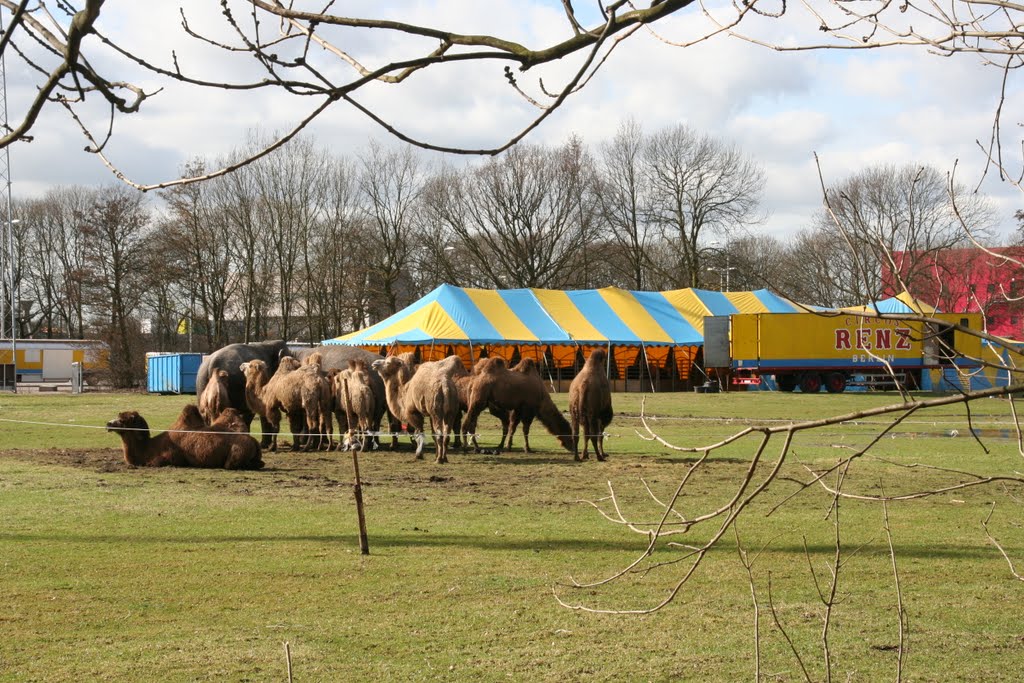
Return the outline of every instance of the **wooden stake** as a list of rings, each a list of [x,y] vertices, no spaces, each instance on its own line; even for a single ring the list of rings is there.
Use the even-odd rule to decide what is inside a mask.
[[[291,663],[289,643],[286,641],[284,645],[287,667],[287,677],[288,683],[292,683],[293,679],[292,674],[292,668]]]
[[[359,530],[359,539],[360,551],[362,555],[369,555],[368,539],[365,520],[360,477],[359,472],[358,455],[359,451],[353,448],[352,452],[354,471],[354,491],[357,511]]]

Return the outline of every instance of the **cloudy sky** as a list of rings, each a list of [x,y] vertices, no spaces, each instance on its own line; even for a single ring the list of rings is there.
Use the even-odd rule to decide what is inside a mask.
[[[929,164],[948,172],[958,163],[957,178],[972,188],[978,185],[993,200],[1002,232],[1013,228],[1012,212],[1024,206],[1018,190],[989,173],[983,180],[984,158],[975,141],[989,138],[1002,73],[970,55],[942,59],[917,48],[858,51],[775,52],[725,35],[686,49],[666,43],[687,41],[707,25],[693,7],[655,26],[663,41],[642,30],[616,49],[594,80],[528,137],[529,142],[558,144],[575,132],[594,147],[613,135],[622,120],[632,117],[650,131],[680,123],[734,142],[767,169],[765,206],[771,215],[763,229],[782,238],[807,225],[821,201],[815,152],[827,182],[834,182],[874,164]],[[165,89],[146,102],[141,113],[116,120],[109,156],[136,182],[153,183],[176,177],[184,161],[197,156],[213,159],[241,146],[252,129],[269,132],[287,129],[313,109],[319,102],[265,91],[242,93],[194,88],[159,80],[111,55],[98,50],[90,55],[92,65],[109,77]],[[458,64],[425,70],[399,86],[376,86],[356,96],[407,134],[437,143],[473,147],[499,146],[537,113],[505,83],[500,63]],[[98,23],[101,31],[128,49],[161,66],[171,67],[173,50],[185,72],[215,81],[240,82],[262,77],[257,65],[203,45],[183,33],[177,7],[182,6],[193,28],[216,38],[229,37],[214,0],[162,1],[108,0]],[[406,2],[346,2],[344,11],[370,16],[386,3],[389,17],[469,33],[494,33],[537,48],[567,35],[560,0],[410,0]],[[81,150],[87,144],[69,115],[52,105],[33,130],[34,142],[10,147],[14,196],[37,196],[56,184],[106,184],[114,179],[100,161]],[[375,123],[340,103],[309,127],[308,134],[337,153],[358,154],[371,138],[389,139]],[[386,59],[422,53],[429,42],[416,43],[384,34],[348,31],[335,36],[336,42],[371,68]],[[790,15],[781,20],[751,23],[748,30],[763,40],[790,45],[822,40],[809,16]],[[16,120],[33,89],[32,73],[11,56],[7,62],[8,118]],[[523,88],[540,98],[539,76],[551,90],[577,68],[579,56],[518,77]],[[1013,122],[1005,128],[1018,137],[1020,94],[1012,88],[1003,114]],[[352,68],[322,53],[317,64],[335,78],[351,78]],[[99,133],[105,130],[102,106],[83,113]],[[595,20],[590,3],[577,3],[585,24]]]

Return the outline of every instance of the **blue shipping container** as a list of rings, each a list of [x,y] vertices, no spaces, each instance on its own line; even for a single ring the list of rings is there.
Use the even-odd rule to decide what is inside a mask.
[[[196,353],[186,353],[148,356],[147,386],[149,393],[174,394],[196,393],[196,383],[198,371],[202,360],[202,354]]]

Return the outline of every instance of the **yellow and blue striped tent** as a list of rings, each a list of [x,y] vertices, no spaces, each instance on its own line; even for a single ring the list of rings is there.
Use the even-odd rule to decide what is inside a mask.
[[[444,284],[397,313],[365,329],[322,342],[359,346],[379,352],[399,352],[418,348],[423,360],[442,357],[450,352],[459,354],[468,364],[482,355],[500,355],[509,360],[517,350],[521,356],[540,356],[547,350],[555,367],[570,367],[577,359],[577,353],[598,346],[610,347],[619,366],[632,364],[642,349],[647,363],[665,367],[671,351],[682,377],[686,377],[696,351],[703,343],[704,316],[762,312],[795,312],[805,309],[765,289],[745,292],[724,292],[696,289],[662,291],[633,291],[612,287],[588,290],[513,289],[501,290],[462,288]]]

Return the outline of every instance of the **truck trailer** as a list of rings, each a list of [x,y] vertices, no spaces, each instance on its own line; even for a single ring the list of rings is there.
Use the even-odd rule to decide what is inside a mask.
[[[908,389],[921,388],[924,372],[955,367],[966,369],[977,368],[982,354],[980,337],[954,329],[955,324],[980,331],[982,319],[979,313],[931,315],[934,322],[913,321],[894,315],[877,316],[830,311],[791,313],[743,313],[705,318],[704,367],[735,387],[759,385],[766,376],[772,376],[779,390],[817,393],[823,387],[830,393],[843,392],[849,385],[862,384],[878,388],[894,388],[897,383]]]

